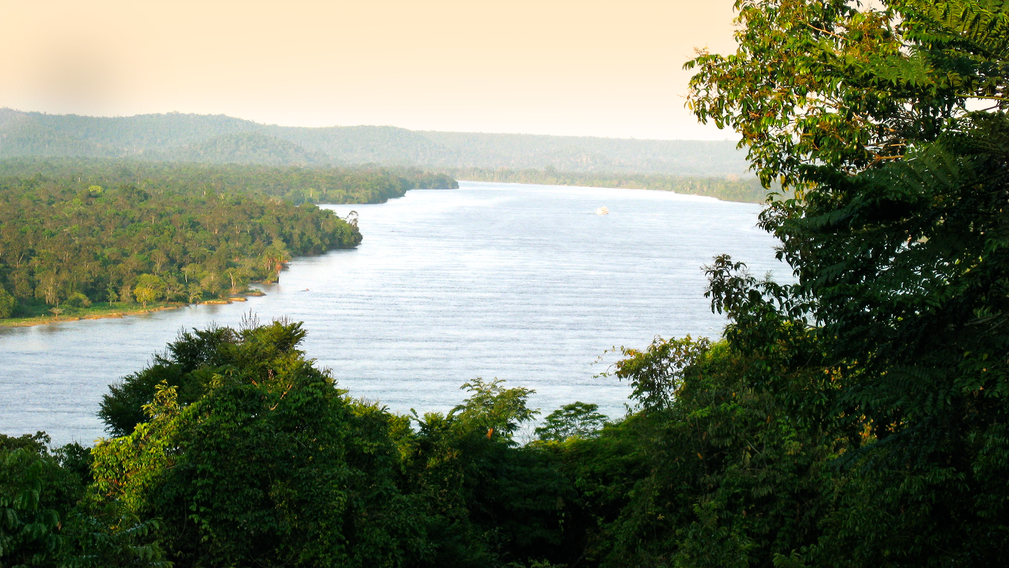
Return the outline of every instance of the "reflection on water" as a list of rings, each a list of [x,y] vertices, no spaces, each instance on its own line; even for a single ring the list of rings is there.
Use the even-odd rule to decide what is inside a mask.
[[[748,263],[757,275],[769,270],[786,277],[787,268],[773,259],[773,239],[753,226],[759,206],[653,191],[541,186],[467,182],[455,191],[413,190],[405,197],[383,205],[333,206],[341,217],[356,209],[365,239],[358,249],[295,260],[277,285],[263,287],[267,295],[231,305],[196,306],[119,319],[79,321],[26,328],[0,329],[0,431],[11,435],[45,429],[60,443],[75,439],[87,444],[103,434],[95,413],[109,382],[141,368],[184,328],[237,324],[251,310],[263,321],[282,316],[305,322],[308,335],[304,348],[354,396],[379,400],[395,411],[448,410],[464,397],[458,386],[473,377],[498,378],[537,390],[530,403],[546,412],[573,401],[596,402],[611,416],[623,414],[628,386],[599,375],[615,359],[612,354],[593,364],[607,348],[622,345],[643,347],[655,336],[718,335],[725,319],[711,314],[703,294],[705,281],[700,267],[722,252]],[[607,206],[609,215],[596,215],[600,206]]]

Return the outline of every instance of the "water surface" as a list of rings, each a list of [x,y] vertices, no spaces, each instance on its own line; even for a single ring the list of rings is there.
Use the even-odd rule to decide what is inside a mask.
[[[295,260],[263,297],[232,305],[191,307],[126,318],[59,323],[29,328],[0,328],[0,433],[17,434],[47,430],[58,444],[73,440],[88,444],[104,434],[95,413],[108,384],[145,366],[182,329],[218,324],[235,326],[250,309],[263,321],[282,316],[304,322],[309,334],[303,348],[355,396],[380,401],[394,411],[447,411],[466,396],[457,387],[476,377],[505,379],[509,384],[537,390],[530,403],[545,413],[575,400],[598,403],[610,416],[622,416],[629,388],[614,378],[597,376],[616,358],[611,354],[597,361],[612,346],[644,347],[656,336],[718,336],[725,320],[710,312],[701,266],[723,252],[748,263],[757,275],[772,270],[783,278],[789,270],[773,258],[774,239],[754,226],[760,206],[656,191],[463,182],[458,191],[412,190],[405,197],[380,205],[328,206],[343,216],[356,209],[365,241],[356,249]],[[609,215],[596,215],[600,206],[607,206]]]

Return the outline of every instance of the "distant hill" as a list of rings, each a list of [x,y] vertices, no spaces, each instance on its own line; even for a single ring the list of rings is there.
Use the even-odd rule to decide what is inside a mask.
[[[263,126],[264,132],[325,154],[343,164],[361,164],[370,163],[396,165],[421,166],[438,165],[446,150],[426,137],[422,133],[389,126],[353,126],[316,128]]]
[[[254,131],[218,136],[163,153],[166,161],[177,161],[219,164],[236,163],[268,165],[320,165],[329,164],[333,161],[324,153],[310,151],[292,142]]]
[[[154,114],[125,117],[94,117],[24,112],[0,108],[0,158],[36,156],[59,157],[132,157],[145,160],[278,165],[338,165],[373,164],[446,168],[483,168],[538,169],[588,173],[614,172],[721,177],[746,173],[748,166],[743,153],[730,141],[669,141],[557,136],[416,131],[386,126],[360,126],[313,128],[266,125],[222,115]]]

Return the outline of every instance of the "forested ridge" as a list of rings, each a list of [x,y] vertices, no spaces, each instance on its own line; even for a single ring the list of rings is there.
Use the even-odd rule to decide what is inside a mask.
[[[458,187],[450,177],[416,170],[356,169],[141,163],[121,160],[57,160],[23,159],[0,162],[0,318],[75,312],[92,305],[124,306],[162,302],[194,302],[245,292],[250,281],[272,281],[291,257],[356,246],[362,238],[356,226],[311,203],[380,203],[418,187]]]
[[[299,323],[282,321],[183,332],[146,367],[112,385],[99,410],[111,436],[89,451],[74,444],[50,450],[43,435],[0,438],[0,560],[6,565],[89,566],[716,567],[1003,567],[1009,543],[1009,210],[1009,5],[1003,0],[891,0],[871,8],[839,0],[740,0],[735,54],[697,54],[689,103],[697,118],[737,129],[762,180],[795,191],[768,204],[759,223],[781,240],[780,254],[796,270],[794,284],[753,277],[739,260],[719,255],[705,268],[712,309],[729,317],[722,338],[656,338],[651,345],[626,349],[609,374],[631,386],[629,412],[610,423],[590,404],[575,402],[547,414],[530,443],[519,444],[518,433],[538,415],[526,404],[530,390],[480,378],[462,385],[461,403],[448,413],[392,414],[376,403],[354,399],[298,348],[306,333]]]
[[[276,165],[329,165],[346,166],[374,164],[428,168],[482,168],[543,169],[549,166],[561,171],[594,172],[653,173],[684,176],[714,176],[745,174],[747,163],[733,141],[645,140],[543,135],[415,131],[388,126],[339,126],[315,128],[266,125],[221,115],[213,116],[172,113],[117,117],[96,117],[48,114],[0,109],[0,158],[37,156],[52,157],[132,158],[137,160]]]

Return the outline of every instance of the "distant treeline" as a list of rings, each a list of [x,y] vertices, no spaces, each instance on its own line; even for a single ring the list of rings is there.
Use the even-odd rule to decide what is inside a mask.
[[[755,176],[691,177],[657,174],[601,173],[587,173],[556,170],[548,167],[544,169],[528,169],[516,170],[508,169],[464,168],[449,170],[450,175],[464,180],[557,185],[662,190],[685,194],[715,197],[722,200],[761,203],[765,202],[769,191],[781,191],[764,189]]]
[[[272,166],[243,164],[155,163],[124,159],[32,158],[0,159],[0,178],[25,177],[38,174],[54,178],[77,178],[92,184],[110,186],[133,184],[150,191],[172,190],[182,188],[228,194],[237,193],[281,198],[296,203],[332,203],[336,204],[381,203],[393,198],[402,197],[408,189],[458,189],[458,183],[448,175],[410,167],[381,167],[377,166],[341,167]]]
[[[356,246],[362,238],[356,226],[310,203],[376,203],[400,196],[411,187],[443,187],[456,185],[450,177],[414,170],[350,169],[142,163],[119,160],[87,161],[22,159],[0,162],[0,317],[29,316],[78,310],[96,303],[120,304],[211,299],[244,291],[250,281],[270,281],[291,257]]]

